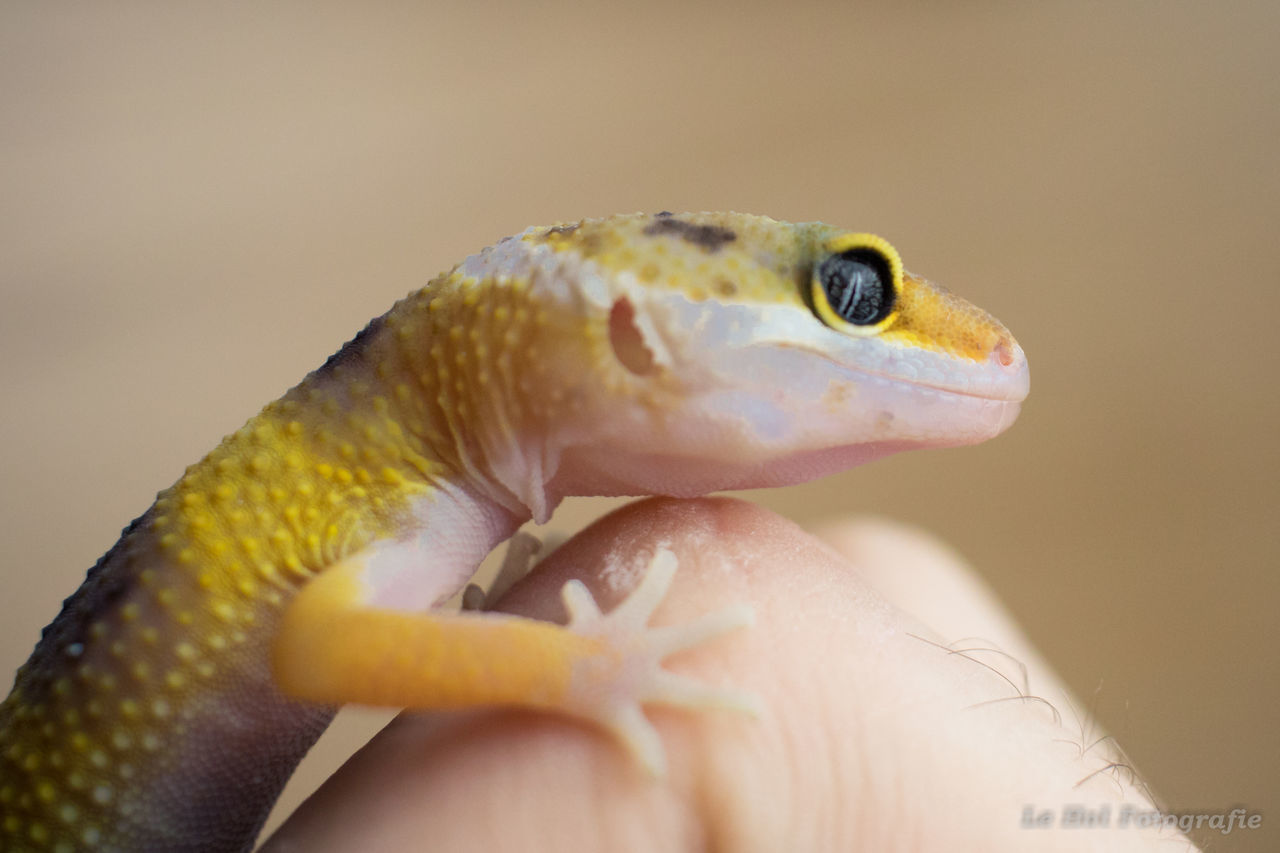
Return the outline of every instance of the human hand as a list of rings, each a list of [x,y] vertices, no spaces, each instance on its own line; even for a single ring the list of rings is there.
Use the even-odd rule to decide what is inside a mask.
[[[756,625],[672,658],[667,668],[713,683],[753,690],[767,709],[759,720],[721,712],[648,709],[668,752],[669,774],[657,782],[645,777],[606,734],[559,716],[511,710],[401,716],[328,781],[269,841],[263,853],[290,851],[609,850],[1078,850],[1195,849],[1178,833],[1118,825],[1122,809],[1154,809],[1108,742],[1088,743],[1068,704],[1069,694],[978,580],[955,556],[922,535],[880,521],[838,525],[822,531],[830,546],[764,509],[735,500],[653,500],[636,503],[596,523],[560,548],[502,599],[498,609],[563,622],[558,590],[571,576],[584,580],[606,610],[626,594],[637,570],[660,544],[673,550],[681,564],[672,589],[653,623],[684,621],[739,601],[755,607]],[[1070,804],[1109,810],[1109,827],[1063,827],[1062,810]],[[1027,807],[1057,816],[1047,828],[1027,826]]]

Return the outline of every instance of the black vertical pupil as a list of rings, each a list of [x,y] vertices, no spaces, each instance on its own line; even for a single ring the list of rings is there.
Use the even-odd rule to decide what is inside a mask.
[[[837,315],[855,325],[873,325],[887,317],[892,310],[895,297],[889,265],[883,255],[873,250],[857,249],[828,257],[819,267],[819,277],[830,305]]]

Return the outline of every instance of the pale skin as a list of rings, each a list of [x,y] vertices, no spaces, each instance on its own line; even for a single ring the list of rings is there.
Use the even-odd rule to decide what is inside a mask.
[[[501,601],[500,610],[563,622],[560,588],[570,577],[584,580],[604,609],[618,602],[655,547],[670,547],[681,563],[673,587],[651,623],[663,625],[743,601],[754,609],[756,624],[670,659],[669,668],[716,684],[733,685],[756,693],[765,708],[760,717],[650,709],[671,762],[665,779],[648,779],[602,732],[560,716],[513,711],[403,715],[345,766],[274,835],[263,851],[646,850],[1188,850],[1196,849],[1179,833],[1116,827],[1121,808],[1153,808],[1135,772],[1105,767],[1122,758],[1095,730],[1080,731],[1084,706],[1067,691],[979,579],[958,557],[923,534],[885,522],[847,522],[824,527],[819,538],[768,512],[737,500],[654,500],[634,504],[584,531],[560,549]],[[1111,829],[1028,828],[1022,825],[1025,806],[1058,811],[1071,802],[1112,809]],[[1026,666],[1025,697],[988,664],[1021,687]]]

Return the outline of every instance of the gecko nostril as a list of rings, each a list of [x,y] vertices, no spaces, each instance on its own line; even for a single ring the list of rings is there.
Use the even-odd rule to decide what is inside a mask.
[[[1009,339],[1005,338],[1000,341],[992,350],[991,358],[1000,364],[1003,368],[1009,368],[1014,366],[1017,360],[1015,349],[1015,345]]]

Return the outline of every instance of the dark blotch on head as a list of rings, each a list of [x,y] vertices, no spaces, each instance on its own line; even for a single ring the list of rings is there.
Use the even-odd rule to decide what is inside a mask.
[[[647,235],[673,235],[713,253],[723,246],[737,239],[734,231],[720,226],[695,224],[675,218],[669,213],[663,212],[654,217],[654,221],[643,231]]]

